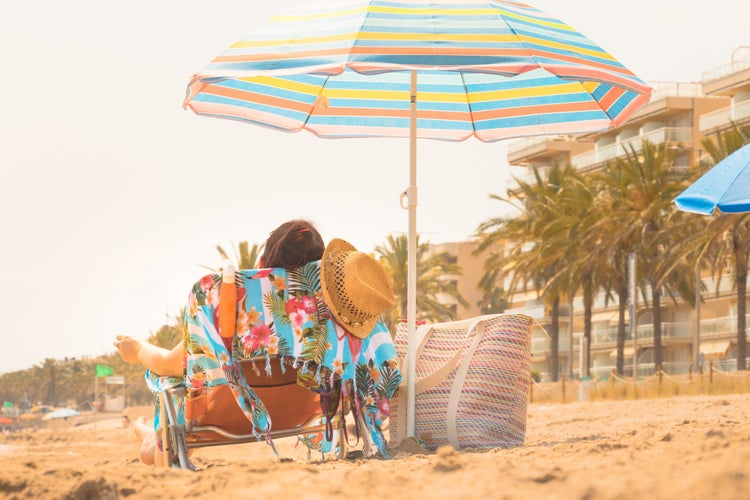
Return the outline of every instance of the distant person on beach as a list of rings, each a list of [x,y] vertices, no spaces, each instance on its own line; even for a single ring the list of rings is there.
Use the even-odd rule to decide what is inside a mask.
[[[320,260],[325,249],[325,245],[319,232],[311,222],[303,219],[296,219],[285,222],[270,233],[264,247],[264,251],[258,263],[261,268],[271,268],[282,267],[286,269],[295,269],[307,263]],[[184,375],[183,366],[183,346],[181,342],[170,350],[126,335],[117,335],[114,344],[124,361],[133,364],[140,364],[157,375],[180,377]],[[144,463],[152,465],[159,456],[153,427],[147,425],[145,418],[139,417],[133,425],[134,432],[142,441],[140,457]]]

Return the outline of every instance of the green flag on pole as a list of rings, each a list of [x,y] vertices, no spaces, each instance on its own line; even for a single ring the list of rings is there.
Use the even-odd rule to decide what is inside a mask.
[[[97,364],[96,367],[96,377],[100,377],[109,376],[113,375],[113,368],[108,366]]]
[[[10,401],[5,401],[4,403],[4,407],[7,408],[12,408],[13,406],[12,402]]]

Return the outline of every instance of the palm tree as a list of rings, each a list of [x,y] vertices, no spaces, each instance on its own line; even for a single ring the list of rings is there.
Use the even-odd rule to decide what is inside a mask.
[[[504,312],[509,307],[508,294],[503,288],[493,288],[492,290],[484,294],[481,300],[477,302],[477,307],[478,305],[481,314],[496,314]]]
[[[461,274],[461,269],[447,252],[433,253],[429,242],[421,243],[417,234],[417,252],[416,257],[417,279],[416,289],[417,309],[417,320],[447,321],[456,319],[456,312],[445,306],[439,297],[448,295],[466,308],[468,303],[458,290],[455,281],[451,280],[450,276]],[[406,315],[407,305],[408,239],[406,235],[389,235],[384,245],[375,247],[375,251],[387,273],[391,276],[396,305],[384,313],[384,319],[391,332],[395,332],[398,321]]]
[[[622,226],[623,220],[622,214],[618,212],[622,206],[631,189],[633,176],[628,175],[628,171],[618,168],[617,162],[607,162],[597,181],[601,195],[597,199],[598,210],[602,213],[602,217],[591,227],[591,231],[602,236],[598,252],[608,263],[602,284],[608,293],[614,292],[618,302],[618,317],[616,339],[616,373],[621,376],[624,374],[624,348],[626,336],[626,325],[625,312],[627,307],[629,286],[628,279],[628,255],[635,252],[640,240],[638,235],[631,231],[624,231]]]
[[[663,357],[661,309],[662,292],[672,293],[670,288],[679,288],[684,293],[692,293],[687,278],[693,276],[691,272],[676,273],[677,269],[686,269],[690,267],[686,260],[690,247],[683,242],[686,227],[684,216],[673,207],[672,199],[686,187],[686,175],[678,173],[672,168],[675,152],[664,144],[656,146],[644,140],[640,154],[633,148],[622,157],[616,159],[613,168],[621,172],[620,182],[609,185],[611,226],[619,228],[622,248],[632,247],[637,251],[643,276],[651,291],[651,308],[653,315],[654,364],[657,370],[661,368]]]
[[[536,183],[529,183],[516,179],[518,189],[509,191],[508,196],[489,195],[493,199],[510,204],[520,213],[516,216],[490,218],[479,225],[477,231],[480,238],[475,254],[490,250],[485,262],[483,275],[480,281],[480,286],[486,294],[491,294],[508,278],[508,293],[511,298],[519,290],[533,289],[544,298],[545,305],[549,307],[551,323],[550,329],[551,371],[552,378],[556,381],[559,373],[559,309],[561,297],[574,295],[569,283],[562,279],[552,280],[553,276],[560,276],[566,265],[565,252],[568,246],[564,239],[558,202],[561,197],[560,192],[567,183],[568,179],[577,175],[572,166],[560,167],[554,164],[544,180],[538,168],[532,167]]]
[[[152,344],[169,349],[172,348],[183,340],[183,331],[185,308],[182,308],[177,316],[173,317],[172,319],[174,323],[162,325],[156,332],[151,334],[148,340]]]
[[[37,399],[51,405],[57,405],[57,399],[56,385],[57,381],[57,369],[58,361],[51,358],[46,358],[41,365],[35,365],[34,369],[35,373],[38,378],[37,393]]]
[[[264,248],[264,244],[254,244],[250,248],[247,240],[240,242],[234,252],[234,257],[233,261],[237,267],[237,269],[251,269],[255,268],[259,258],[262,254]],[[217,245],[216,248],[222,260],[231,260],[226,252],[221,245]]]
[[[595,295],[605,280],[608,262],[603,254],[599,251],[604,235],[595,229],[598,221],[604,214],[595,203],[597,188],[596,178],[586,178],[569,166],[570,172],[565,178],[557,193],[557,201],[555,205],[555,219],[548,221],[553,231],[546,244],[558,252],[558,259],[565,262],[559,273],[551,278],[545,288],[554,287],[570,290],[573,295],[578,287],[581,291],[584,310],[584,338],[586,342],[585,363],[581,368],[584,376],[590,376],[592,328],[592,317]]]

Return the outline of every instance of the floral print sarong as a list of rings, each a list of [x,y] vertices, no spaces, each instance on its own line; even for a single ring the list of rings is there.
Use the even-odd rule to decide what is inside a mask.
[[[266,358],[266,374],[271,375],[270,355],[285,358],[293,359],[298,368],[298,383],[320,394],[323,405],[332,406],[334,413],[342,397],[354,412],[363,416],[373,442],[383,457],[389,457],[380,425],[390,412],[390,401],[402,380],[397,355],[390,334],[382,321],[378,321],[370,334],[364,340],[353,336],[332,319],[320,290],[319,261],[288,271],[282,268],[238,271],[235,275],[237,290],[236,334],[231,342],[225,343],[218,333],[219,292],[222,278],[220,274],[206,275],[193,285],[186,310],[183,343],[185,347],[185,380],[156,376],[147,372],[147,383],[156,394],[178,383],[193,389],[228,384],[241,408],[253,426],[253,431],[259,439],[269,439],[272,423],[263,403],[241,375],[238,362],[260,356]],[[330,436],[309,436],[301,440],[307,445],[321,451],[329,451],[331,446]],[[184,423],[184,403],[176,400],[179,420]],[[155,426],[161,425],[155,416]]]

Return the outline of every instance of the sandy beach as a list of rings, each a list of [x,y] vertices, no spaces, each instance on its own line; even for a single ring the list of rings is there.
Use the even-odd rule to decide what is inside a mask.
[[[750,394],[711,396],[688,396],[658,399],[530,405],[525,446],[484,451],[456,450],[446,447],[430,453],[412,445],[393,449],[393,460],[363,459],[320,462],[319,455],[310,457],[290,439],[276,441],[281,460],[263,443],[204,448],[195,451],[194,462],[203,469],[197,472],[147,467],[137,460],[139,444],[130,428],[122,428],[120,417],[89,424],[19,433],[0,439],[0,498],[174,498],[181,497],[238,499],[243,498],[504,498],[602,499],[629,498],[670,499],[747,499],[750,483]],[[129,409],[133,418],[147,409]]]

